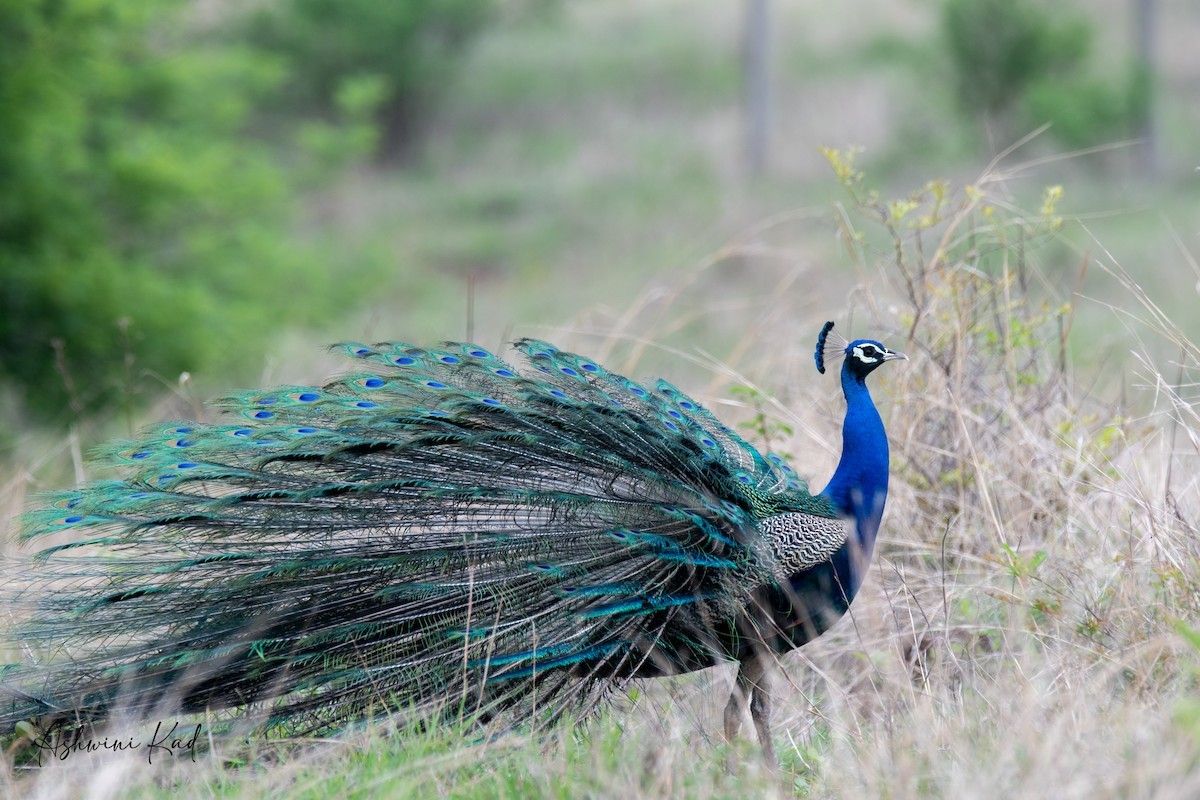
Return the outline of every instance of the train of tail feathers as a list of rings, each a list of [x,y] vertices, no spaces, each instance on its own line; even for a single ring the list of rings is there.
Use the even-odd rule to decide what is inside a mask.
[[[846,404],[841,459],[829,484],[816,495],[777,455],[764,456],[696,402],[665,381],[639,384],[584,358],[531,339],[518,342],[519,366],[473,345],[346,344],[351,370],[322,388],[288,386],[226,398],[223,423],[174,422],[107,447],[102,460],[124,466],[123,480],[91,482],[53,495],[23,518],[23,539],[35,541],[69,530],[70,541],[46,547],[22,567],[22,586],[2,592],[23,621],[4,635],[10,653],[39,654],[0,668],[0,736],[24,721],[40,730],[98,726],[110,718],[253,709],[262,728],[295,734],[335,730],[369,717],[504,719],[535,728],[568,714],[582,717],[628,679],[678,674],[737,660],[741,666],[724,718],[726,736],[735,737],[748,704],[767,758],[773,761],[768,661],[817,637],[846,612],[864,577],[888,493],[887,435],[864,381],[878,366],[903,356],[872,340],[842,340],[829,322],[819,334],[815,356],[819,372],[838,356]]]

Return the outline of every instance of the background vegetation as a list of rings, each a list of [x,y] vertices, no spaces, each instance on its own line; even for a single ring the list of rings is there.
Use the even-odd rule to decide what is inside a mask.
[[[218,743],[209,756],[164,768],[108,756],[0,779],[42,796],[426,794],[469,796],[1194,796],[1197,788],[1197,527],[1196,304],[1194,139],[1200,18],[1185,2],[1161,3],[1156,71],[1135,59],[1123,1],[1045,11],[1034,3],[875,3],[855,17],[787,1],[773,4],[774,126],[768,170],[748,176],[741,158],[739,6],[680,2],[580,4],[495,0],[381,5],[282,0],[246,7],[217,0],[0,0],[0,505],[0,539],[31,490],[94,476],[81,455],[91,442],[158,418],[207,415],[200,401],[236,384],[320,380],[337,367],[318,348],[333,339],[464,337],[495,347],[518,332],[547,336],[635,374],[661,374],[702,394],[724,416],[770,432],[817,486],[834,465],[839,409],[836,387],[811,371],[811,341],[822,320],[881,337],[913,356],[877,389],[893,441],[894,487],[873,577],[846,624],[783,662],[790,688],[779,716],[782,781],[762,772],[752,742],[726,747],[714,737],[729,676],[722,671],[638,686],[582,731],[565,728],[547,744],[517,737],[477,747],[461,732],[385,737],[387,726],[327,743]],[[1159,136],[1155,161],[1135,146],[1110,146],[1143,130],[1151,110]]]

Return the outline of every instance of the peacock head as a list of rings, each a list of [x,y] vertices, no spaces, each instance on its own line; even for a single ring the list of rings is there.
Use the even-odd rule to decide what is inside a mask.
[[[823,327],[818,337],[815,353],[815,360],[818,371],[824,375],[826,361],[842,357],[847,359],[845,369],[861,380],[880,365],[890,360],[907,359],[906,355],[891,350],[875,340],[861,339],[849,342],[837,334],[831,335],[835,322],[829,321]]]

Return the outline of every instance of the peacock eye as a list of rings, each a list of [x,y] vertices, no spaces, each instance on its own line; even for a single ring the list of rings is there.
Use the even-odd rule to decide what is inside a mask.
[[[877,349],[871,345],[867,345],[862,348],[863,355],[870,357],[877,355]]]

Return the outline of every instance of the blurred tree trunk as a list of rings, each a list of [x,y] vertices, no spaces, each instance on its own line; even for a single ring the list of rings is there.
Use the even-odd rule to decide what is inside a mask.
[[[745,9],[743,51],[743,116],[744,154],[747,173],[752,176],[759,176],[765,171],[769,154],[771,116],[770,35],[770,0],[746,0]]]
[[[1159,145],[1155,110],[1156,80],[1156,36],[1158,9],[1156,0],[1133,0],[1134,9],[1135,53],[1138,85],[1144,94],[1139,99],[1137,135],[1142,141],[1139,151],[1140,168],[1144,177],[1151,178],[1157,176],[1159,164]]]

